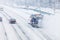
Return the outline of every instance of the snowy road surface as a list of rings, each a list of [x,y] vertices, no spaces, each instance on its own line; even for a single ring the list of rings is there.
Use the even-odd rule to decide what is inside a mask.
[[[20,9],[19,10],[15,8],[16,9],[7,6],[3,6],[3,8],[4,10],[3,11],[0,11],[0,17],[2,17],[3,20],[2,20],[2,22],[0,22],[0,40],[59,40],[60,38],[59,37],[60,35],[59,34],[60,32],[59,32],[59,28],[57,28],[57,30],[55,30],[56,29],[56,26],[53,25],[55,23],[51,24],[53,20],[53,22],[58,21],[56,20],[54,21],[54,19],[59,19],[55,17],[59,17],[58,15],[60,14],[56,14],[56,15],[44,15],[44,20],[43,20],[44,27],[43,28],[34,28],[31,25],[28,24],[29,21],[28,21],[31,14],[40,14],[38,12],[34,12],[34,11],[29,10],[28,11],[24,9]],[[9,23],[9,19],[13,18],[16,19],[17,22],[16,24],[11,24]],[[56,23],[57,25],[59,25],[58,27],[59,27],[60,25]],[[52,19],[50,20],[50,19]],[[51,21],[49,22],[49,21]],[[49,26],[49,25],[51,25]],[[54,18],[54,19],[53,18]],[[59,21],[59,20],[58,20]],[[48,22],[48,23],[47,23]],[[51,22],[51,23],[50,23]],[[50,29],[49,29],[50,28]],[[53,28],[53,29],[52,28]],[[52,29],[52,30],[51,29]],[[56,31],[56,32],[55,31]],[[58,31],[58,32],[57,32]],[[54,33],[53,32],[54,32]],[[56,33],[57,32],[57,33]],[[59,33],[58,32],[59,32]],[[53,35],[54,34],[54,35]]]

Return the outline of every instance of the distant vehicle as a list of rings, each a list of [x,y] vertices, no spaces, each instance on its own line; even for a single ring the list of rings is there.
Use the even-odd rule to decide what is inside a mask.
[[[15,24],[16,22],[16,20],[15,19],[11,19],[9,20],[10,24]]]
[[[0,22],[2,22],[2,17],[0,17]]]
[[[0,7],[0,11],[3,11],[3,9],[4,8]]]

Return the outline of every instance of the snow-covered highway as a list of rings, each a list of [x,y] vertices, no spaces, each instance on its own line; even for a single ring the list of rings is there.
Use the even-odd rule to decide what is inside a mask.
[[[28,24],[29,21],[29,18],[31,14],[40,14],[38,12],[35,12],[31,10],[25,10],[25,9],[16,9],[16,8],[13,8],[3,5],[3,11],[0,11],[0,17],[2,17],[2,21],[0,22],[0,40],[57,40],[58,39],[52,36],[50,36],[49,32],[50,30],[49,31],[46,31],[46,30],[48,30],[50,27],[47,29],[45,27],[46,27],[46,24],[44,24],[45,27],[42,28],[33,28],[31,25]],[[9,23],[10,22],[10,19],[16,19],[16,23],[14,24]],[[46,15],[45,16],[46,17],[46,20],[42,21],[46,23],[47,22],[47,18],[50,18],[51,17],[51,15],[47,15],[48,17],[46,17]],[[49,19],[48,22],[49,22]],[[45,33],[45,32],[47,32]],[[52,19],[53,20],[53,19]],[[45,28],[45,29],[44,29]],[[45,31],[44,30],[45,30]],[[47,34],[46,34],[47,33]]]

